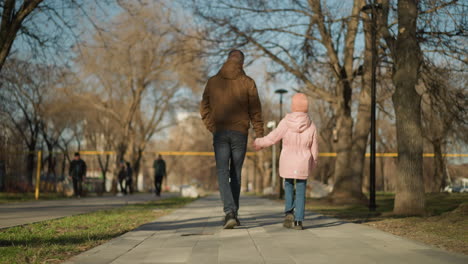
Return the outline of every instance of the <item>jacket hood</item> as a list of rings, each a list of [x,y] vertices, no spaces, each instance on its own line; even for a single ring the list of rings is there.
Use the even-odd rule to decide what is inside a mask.
[[[245,75],[245,73],[242,68],[242,64],[234,60],[228,60],[222,67],[220,70],[218,74],[223,78],[233,80],[238,78],[243,75]]]
[[[302,133],[304,131],[311,126],[311,121],[307,113],[301,112],[294,112],[286,115],[285,120],[286,123],[289,129],[290,129],[294,132]]]

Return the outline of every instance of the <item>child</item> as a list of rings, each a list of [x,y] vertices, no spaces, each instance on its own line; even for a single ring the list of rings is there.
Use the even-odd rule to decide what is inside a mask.
[[[315,126],[309,118],[308,113],[308,100],[304,93],[296,93],[292,99],[292,113],[286,115],[280,122],[277,128],[263,138],[257,138],[254,142],[254,146],[256,150],[273,145],[283,139],[283,148],[280,156],[279,173],[282,178],[285,178],[285,218],[283,226],[287,228],[293,228],[299,230],[303,229],[302,222],[304,219],[306,183],[311,170],[316,167],[318,155],[317,132]],[[296,186],[295,200],[294,197],[294,181]]]

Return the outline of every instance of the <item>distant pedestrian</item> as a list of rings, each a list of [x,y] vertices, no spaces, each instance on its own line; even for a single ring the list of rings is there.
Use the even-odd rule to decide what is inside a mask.
[[[126,162],[126,172],[127,170],[126,179],[126,191],[130,194],[134,193],[133,192],[133,170],[131,166],[130,162]]]
[[[126,166],[124,161],[121,161],[120,164],[120,169],[118,174],[118,178],[121,191],[123,194],[127,194],[126,188],[127,170]]]
[[[263,137],[263,124],[261,104],[256,85],[253,79],[246,75],[243,69],[244,55],[240,50],[233,50],[229,52],[227,60],[216,75],[210,78],[206,85],[200,107],[201,117],[206,127],[213,135],[213,141],[219,189],[225,215],[224,224],[224,229],[231,229],[240,224],[238,217],[241,182],[241,172],[247,148],[248,133],[251,122],[255,131],[256,137]]]
[[[153,166],[155,175],[154,177],[155,191],[155,195],[160,196],[161,194],[162,185],[163,179],[167,177],[166,168],[166,164],[161,155],[159,154],[157,159],[154,161]]]
[[[315,126],[308,116],[308,102],[307,98],[304,94],[298,93],[293,96],[292,101],[292,113],[288,114],[280,122],[277,128],[265,137],[261,138],[257,138],[254,142],[254,146],[256,150],[273,145],[283,139],[283,146],[280,157],[279,172],[281,177],[285,179],[285,214],[284,227],[302,230],[304,217],[307,179],[310,174],[312,169],[316,167],[318,159],[318,152],[317,131]],[[296,189],[294,194],[294,184]]]
[[[77,152],[74,154],[74,158],[71,162],[69,168],[69,174],[72,179],[73,183],[73,185],[74,195],[78,198],[80,198],[82,194],[82,182],[85,180],[87,168],[85,161],[84,161],[80,158],[80,154]]]

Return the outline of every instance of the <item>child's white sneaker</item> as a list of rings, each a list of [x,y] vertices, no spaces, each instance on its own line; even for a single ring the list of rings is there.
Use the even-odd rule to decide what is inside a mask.
[[[292,228],[294,223],[294,215],[291,213],[286,213],[285,220],[284,218],[283,226],[286,228]]]

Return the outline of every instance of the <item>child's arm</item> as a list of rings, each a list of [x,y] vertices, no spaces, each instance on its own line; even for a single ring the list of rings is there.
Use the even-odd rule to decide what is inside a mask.
[[[277,128],[272,131],[266,136],[261,138],[257,138],[255,141],[255,145],[259,147],[264,148],[272,145],[275,144],[281,140],[287,130],[287,126],[285,122],[281,121],[278,126]]]
[[[316,128],[314,130],[312,142],[311,151],[313,158],[312,168],[315,168],[317,166],[318,158],[318,145],[317,134],[318,132]]]

